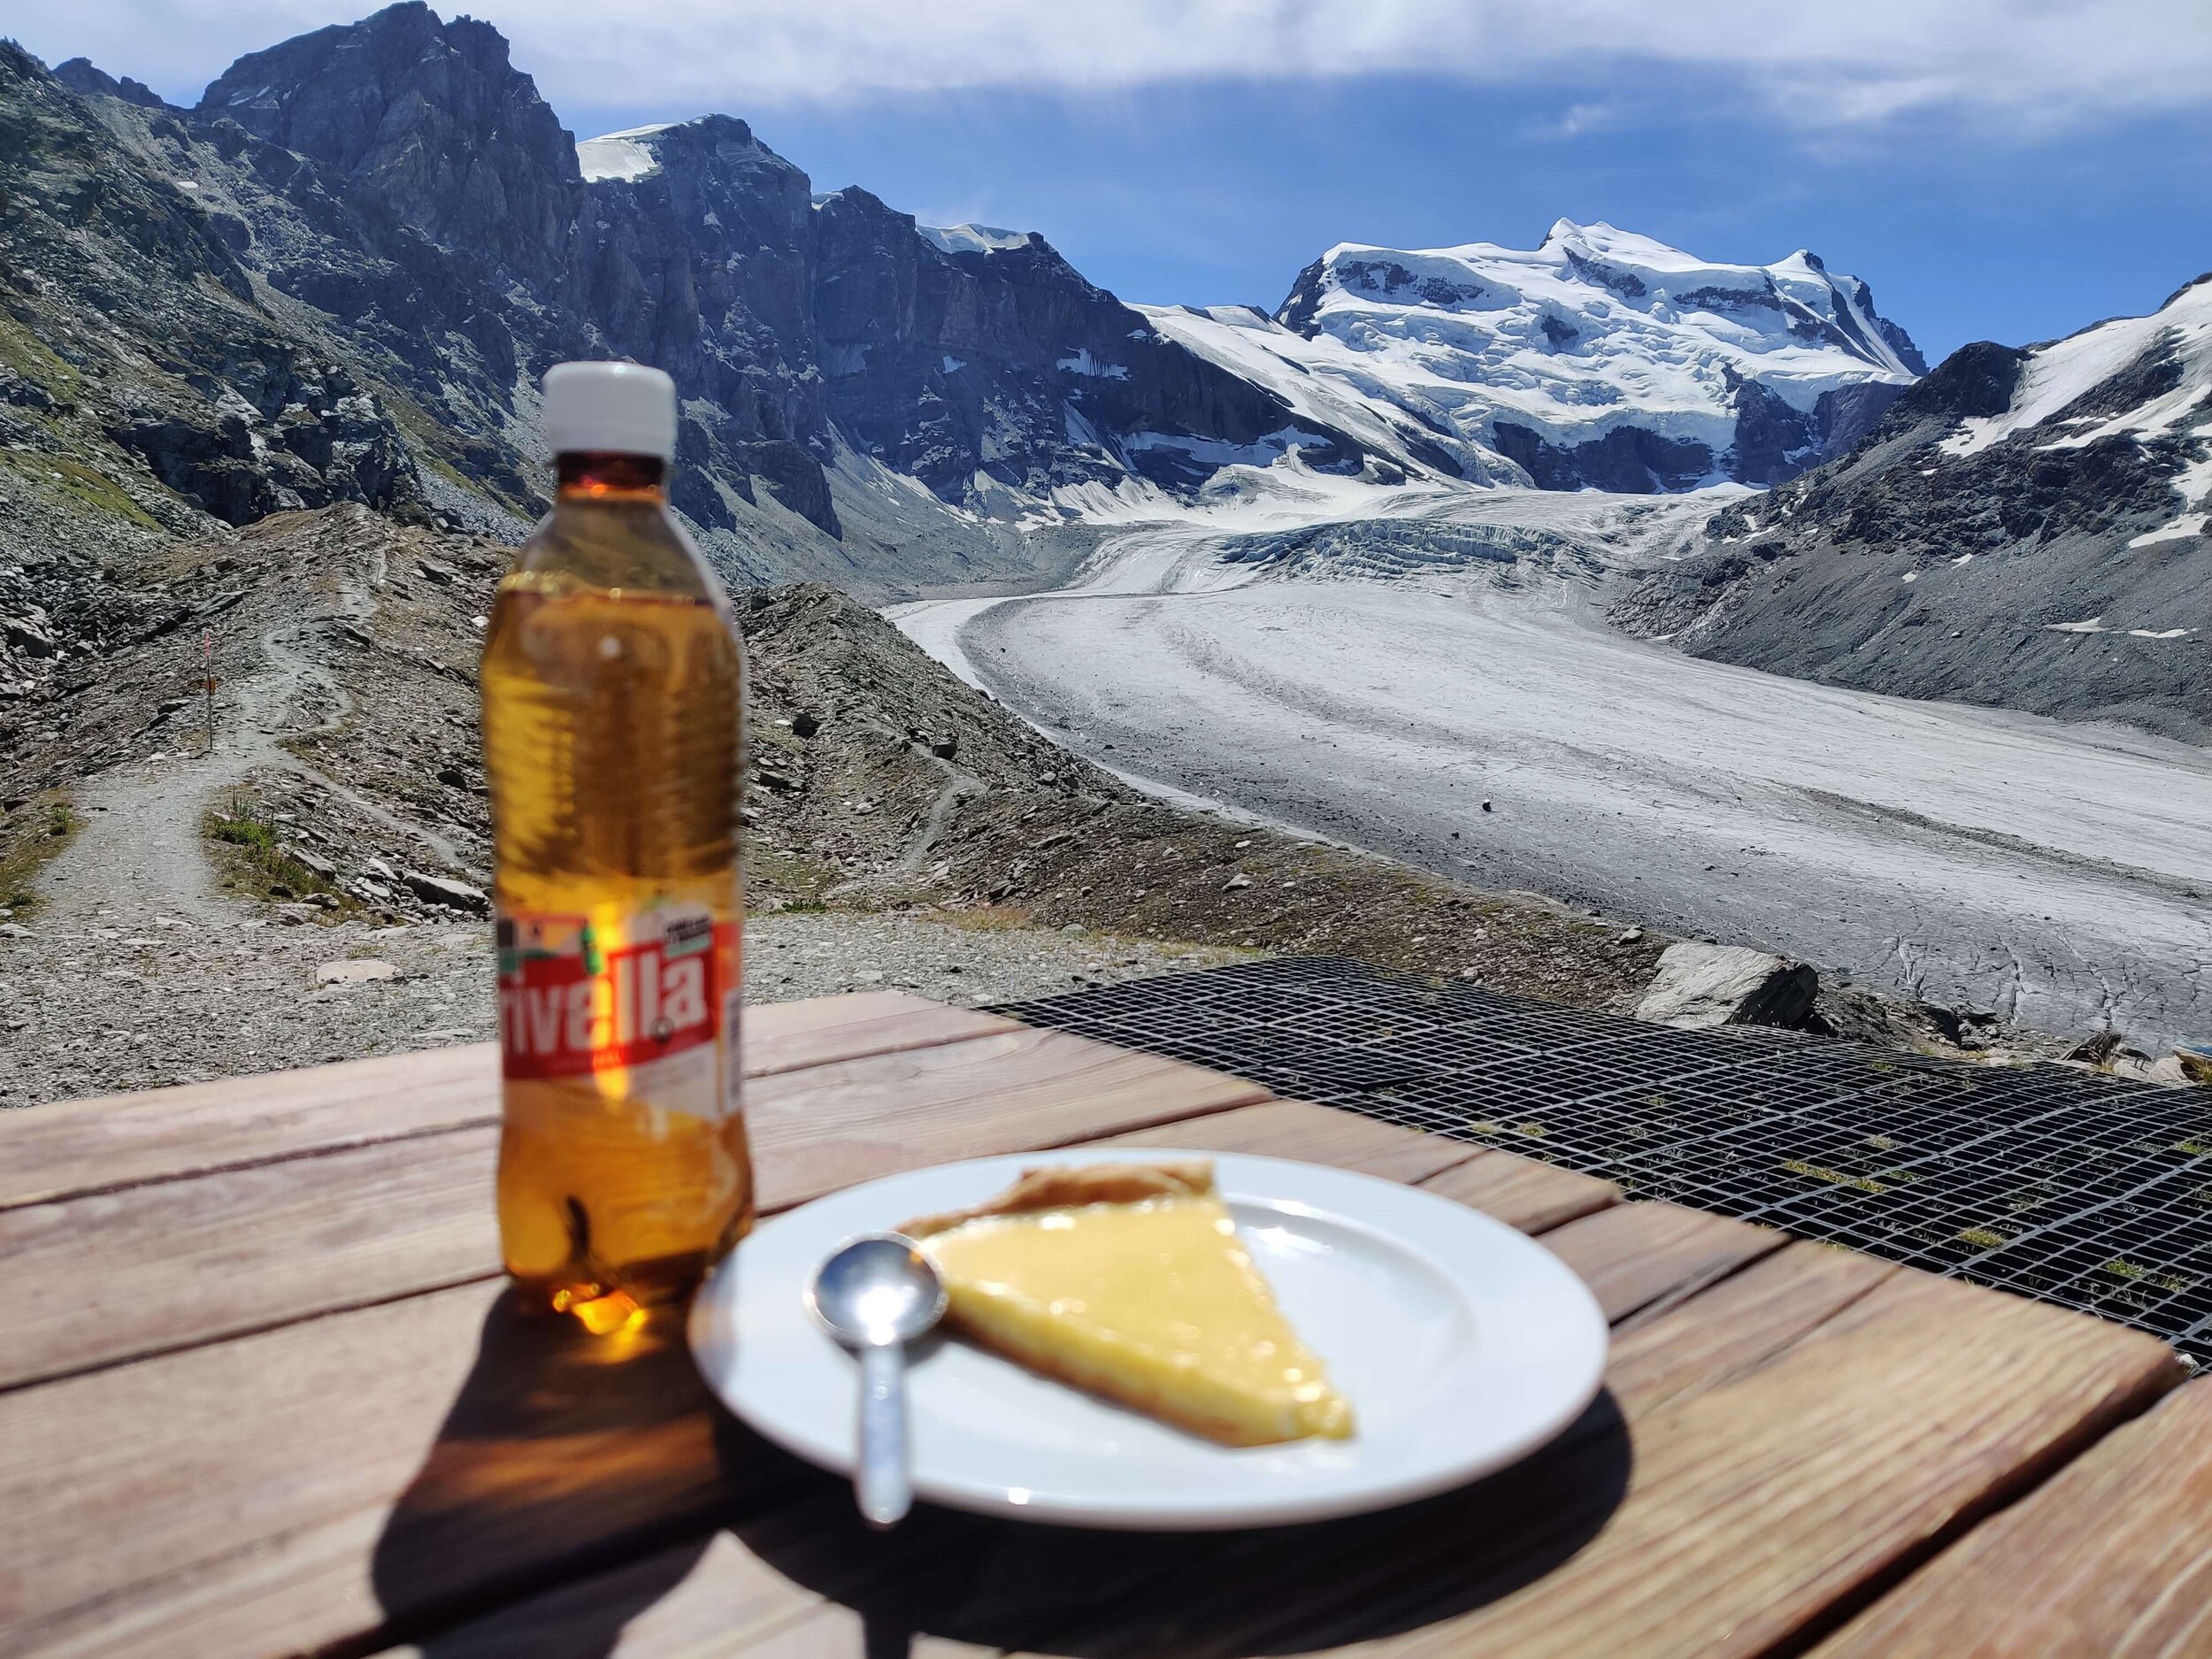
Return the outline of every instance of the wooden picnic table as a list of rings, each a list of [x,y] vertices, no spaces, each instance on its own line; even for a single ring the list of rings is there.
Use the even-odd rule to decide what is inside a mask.
[[[2212,1650],[2212,1383],[2187,1386],[2164,1346],[2117,1326],[1697,1211],[1635,1202],[1589,1177],[1266,1093],[1233,1078],[887,992],[749,1010],[749,1107],[764,1209],[779,1210],[856,1180],[951,1158],[1116,1140],[1311,1159],[1425,1187],[1534,1233],[1587,1279],[1616,1327],[1607,1391],[1552,1448],[1469,1489],[1374,1516],[1276,1531],[1168,1538],[1024,1525],[926,1509],[883,1536],[859,1525],[844,1484],[767,1447],[711,1403],[673,1326],[598,1341],[503,1295],[492,1206],[497,1063],[489,1044],[0,1114],[0,1651],[9,1654],[840,1655],[1287,1653],[1370,1642],[1393,1655],[2176,1655]]]

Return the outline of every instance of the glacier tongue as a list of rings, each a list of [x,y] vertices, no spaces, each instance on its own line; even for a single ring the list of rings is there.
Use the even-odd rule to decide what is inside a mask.
[[[1865,283],[1832,273],[1809,251],[1763,266],[1709,263],[1632,232],[1560,219],[1534,250],[1479,243],[1418,251],[1340,243],[1306,269],[1273,319],[1245,308],[1141,308],[1162,334],[1279,395],[1302,415],[1352,434],[1413,472],[1484,482],[1651,492],[1724,480],[1771,483],[1848,446],[1925,367],[1908,336],[1878,315]]]

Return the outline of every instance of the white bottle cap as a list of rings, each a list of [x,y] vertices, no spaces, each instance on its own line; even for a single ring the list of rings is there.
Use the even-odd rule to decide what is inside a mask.
[[[553,365],[543,378],[542,431],[552,454],[595,451],[656,457],[664,462],[672,458],[677,431],[675,389],[671,376],[657,369],[619,361],[574,361]]]

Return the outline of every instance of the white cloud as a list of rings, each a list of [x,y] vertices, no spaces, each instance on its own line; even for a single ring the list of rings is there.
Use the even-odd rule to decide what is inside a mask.
[[[1024,87],[1102,89],[1210,78],[1339,78],[1379,72],[1442,73],[1484,83],[1572,81],[1649,66],[1732,74],[1793,127],[1875,126],[1915,111],[2000,116],[2041,127],[2212,103],[2212,0],[1871,0],[1806,4],[1733,0],[631,0],[619,10],[622,50],[614,54],[601,0],[495,1],[494,18],[516,33],[520,57],[567,93],[611,75],[629,98],[684,90],[757,104],[902,91]]]
[[[1099,91],[1208,79],[1340,78],[1394,71],[1455,76],[1474,83],[1577,86],[1667,69],[1732,77],[1783,122],[1803,130],[1875,129],[1912,114],[1951,115],[2014,129],[2050,131],[2124,116],[2212,105],[2212,0],[1856,0],[1789,5],[1771,0],[471,0],[467,9],[500,27],[555,105],[738,109],[904,92],[1016,88]],[[285,33],[355,14],[337,0],[81,0],[27,35],[69,35],[106,67],[150,78],[208,59],[208,71]]]

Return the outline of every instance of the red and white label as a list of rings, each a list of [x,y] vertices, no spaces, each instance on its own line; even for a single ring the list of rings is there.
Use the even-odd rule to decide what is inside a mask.
[[[718,923],[704,905],[669,905],[611,924],[573,915],[503,913],[498,919],[500,1023],[503,1075],[511,1080],[558,1079],[655,1066],[736,1036],[738,928],[734,923]]]

